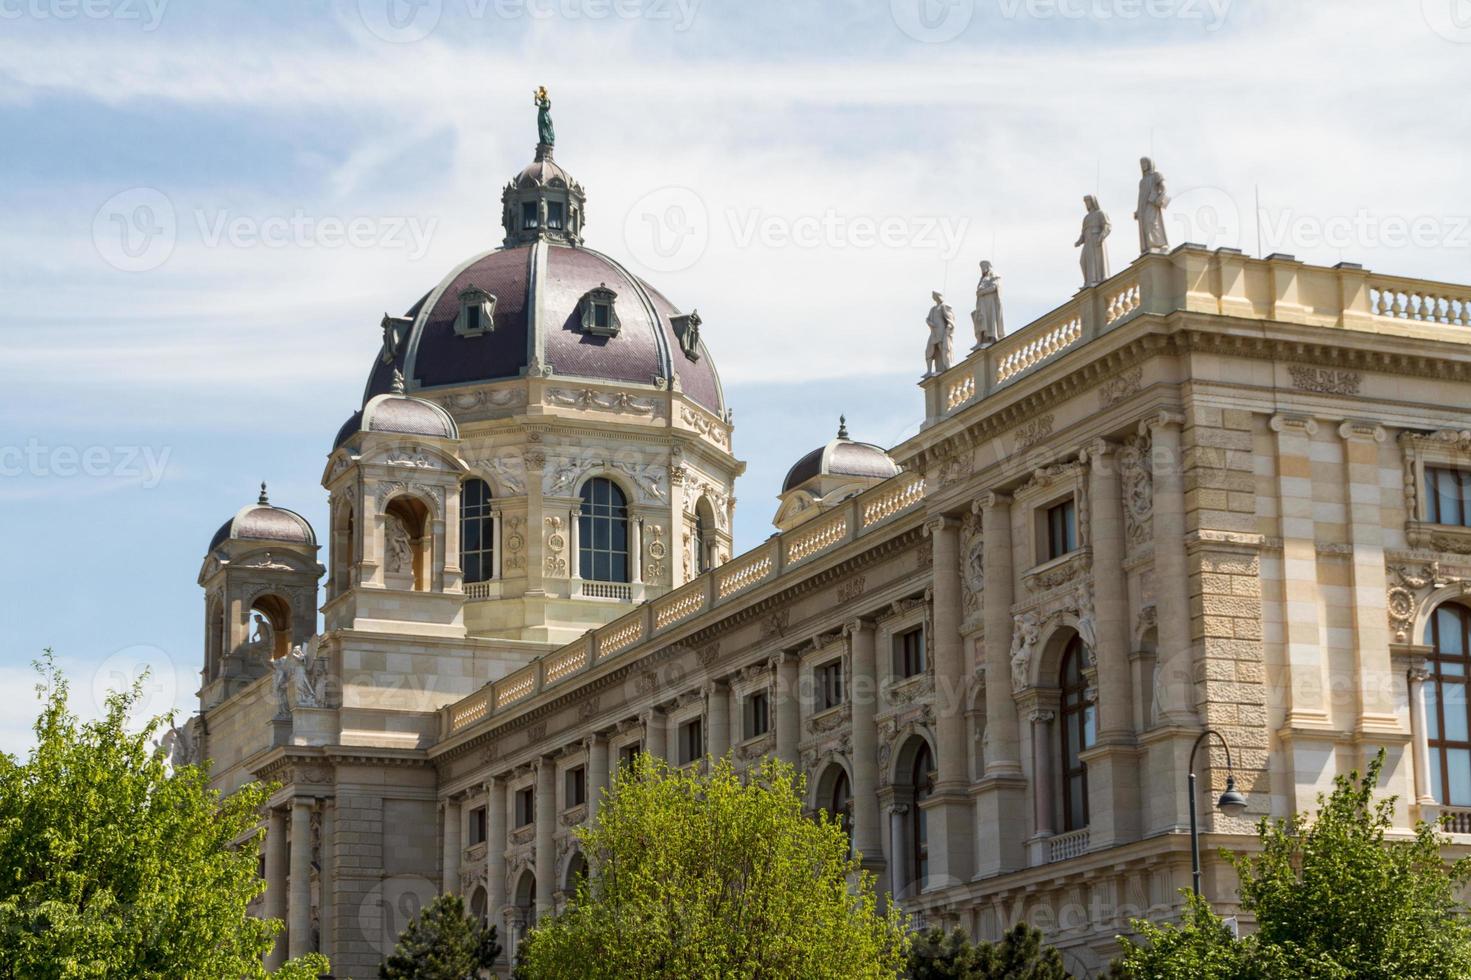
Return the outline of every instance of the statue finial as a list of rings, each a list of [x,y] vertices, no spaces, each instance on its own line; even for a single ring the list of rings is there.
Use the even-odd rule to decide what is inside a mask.
[[[260,491],[258,499],[258,505],[269,505],[269,502],[266,482],[263,480],[260,485]]]
[[[392,393],[401,395],[405,394],[406,389],[404,376],[401,370],[396,367],[394,370],[391,385],[391,389]]]
[[[555,135],[550,113],[551,102],[546,88],[543,84],[534,93],[534,103],[538,109],[538,135],[539,139],[538,158],[540,160],[542,148],[551,149],[555,142]]]
[[[849,439],[849,434],[846,425],[846,419],[845,415],[840,415],[840,422],[837,435],[837,439]]]

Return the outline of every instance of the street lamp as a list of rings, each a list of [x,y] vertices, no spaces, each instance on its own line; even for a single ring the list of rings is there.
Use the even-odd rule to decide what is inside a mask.
[[[1238,816],[1245,811],[1247,804],[1245,796],[1236,790],[1229,746],[1221,734],[1212,729],[1207,729],[1201,733],[1193,745],[1189,760],[1188,786],[1192,865],[1192,886],[1196,898],[1201,896],[1201,878],[1198,823],[1197,817],[1195,758],[1200,747],[1210,736],[1214,736],[1220,743],[1225,751],[1228,774],[1226,787],[1215,806],[1227,816]]]

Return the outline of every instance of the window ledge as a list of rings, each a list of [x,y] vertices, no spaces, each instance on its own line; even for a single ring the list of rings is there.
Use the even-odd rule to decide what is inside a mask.
[[[1406,527],[1406,537],[1409,544],[1413,547],[1458,554],[1471,554],[1471,527],[1439,524],[1416,521],[1409,521]]]
[[[1091,571],[1091,549],[1084,547],[1038,565],[1023,574],[1023,582],[1027,589],[1032,592],[1047,591],[1070,583]]]
[[[565,827],[571,827],[582,823],[586,820],[588,807],[585,802],[565,809],[561,812],[559,820],[560,824]]]

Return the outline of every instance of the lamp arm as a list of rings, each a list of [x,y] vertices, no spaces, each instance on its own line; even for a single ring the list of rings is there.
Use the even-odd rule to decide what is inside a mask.
[[[1225,751],[1228,774],[1234,771],[1229,745],[1222,735],[1214,729],[1205,729],[1197,738],[1193,744],[1189,759],[1189,771],[1193,776],[1195,769],[1195,762],[1197,753],[1203,743],[1207,741],[1210,736],[1214,736]]]

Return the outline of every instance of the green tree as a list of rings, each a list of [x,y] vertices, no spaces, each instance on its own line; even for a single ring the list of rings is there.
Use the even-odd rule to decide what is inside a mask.
[[[997,942],[972,943],[965,932],[958,928],[948,933],[936,926],[915,937],[910,948],[907,974],[911,980],[1057,980],[1069,978],[1060,951],[1043,945],[1041,931],[1024,923],[1018,923]]]
[[[491,969],[500,951],[494,926],[486,926],[475,917],[467,914],[461,896],[448,894],[438,897],[425,907],[421,915],[412,919],[399,938],[395,950],[379,968],[380,980],[464,980],[478,976],[478,971]]]
[[[126,719],[141,697],[141,680],[129,690],[109,694],[103,719],[83,724],[67,709],[68,686],[48,649],[40,662],[42,711],[34,727],[37,741],[26,762],[0,754],[0,977],[46,980],[53,978],[257,978],[267,976],[261,962],[282,925],[246,915],[247,904],[265,888],[257,873],[261,806],[271,788],[251,783],[226,798],[210,788],[204,769],[186,765],[171,774],[154,740],[167,718],[154,717],[130,733]],[[315,954],[291,962],[273,976],[301,980],[328,970],[327,960]]]
[[[1471,923],[1456,896],[1471,875],[1466,859],[1447,865],[1441,851],[1449,839],[1432,825],[1420,823],[1409,841],[1385,838],[1392,824],[1393,798],[1375,802],[1373,795],[1386,757],[1382,749],[1361,780],[1356,772],[1336,778],[1333,794],[1319,798],[1320,809],[1315,820],[1304,814],[1288,820],[1262,820],[1257,826],[1262,848],[1257,856],[1229,856],[1241,881],[1241,907],[1256,918],[1257,932],[1237,941],[1203,903],[1192,903],[1180,928],[1160,928],[1134,923],[1144,943],[1121,939],[1125,952],[1119,964],[1122,975],[1143,979],[1170,976],[1304,978],[1372,980],[1434,980],[1471,977]]]
[[[907,941],[904,919],[895,907],[879,913],[871,874],[863,872],[838,822],[824,813],[814,820],[803,815],[803,783],[788,764],[770,760],[741,778],[726,759],[711,762],[709,774],[674,769],[644,756],[620,774],[599,809],[596,824],[577,833],[590,869],[565,912],[540,922],[521,947],[518,976],[538,980],[569,978],[893,978],[901,972]]]

